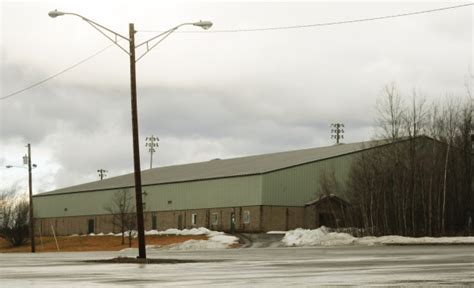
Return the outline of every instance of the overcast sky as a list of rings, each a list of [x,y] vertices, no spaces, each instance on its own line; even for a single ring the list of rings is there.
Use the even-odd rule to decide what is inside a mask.
[[[80,18],[67,16],[51,19],[46,13],[54,9],[78,13],[124,35],[128,35],[128,22],[134,22],[136,30],[162,31],[184,22],[211,20],[215,24],[207,33],[174,33],[137,63],[138,107],[142,169],[149,167],[149,158],[144,139],[152,134],[160,138],[160,145],[154,157],[154,166],[160,166],[330,145],[330,123],[341,122],[346,125],[345,142],[370,140],[374,134],[375,104],[385,85],[395,81],[405,95],[416,89],[429,100],[464,94],[467,75],[472,72],[472,7],[393,19],[333,26],[258,32],[216,33],[211,31],[301,25],[382,16],[444,7],[468,2],[311,2],[240,2],[90,1],[25,2],[1,1],[1,96],[7,95],[54,74],[84,59],[110,44],[108,40]],[[114,45],[85,63],[39,86],[0,102],[0,190],[16,185],[26,187],[27,169],[4,169],[5,165],[21,165],[27,142],[32,144],[32,160],[39,166],[34,171],[35,193],[96,180],[98,168],[107,169],[109,177],[133,172],[129,76],[129,57]],[[138,32],[138,43],[158,34],[151,32]],[[182,31],[198,31],[199,27],[183,27]]]

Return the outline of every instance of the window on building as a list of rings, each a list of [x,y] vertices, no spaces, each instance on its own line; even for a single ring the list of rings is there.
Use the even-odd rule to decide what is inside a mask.
[[[195,213],[193,213],[191,219],[191,221],[192,225],[196,225],[197,223],[197,214]]]
[[[243,223],[245,224],[249,224],[250,222],[250,211],[246,210],[244,211],[243,212]]]
[[[218,223],[218,213],[212,213],[211,216],[211,224],[213,225],[217,225]]]

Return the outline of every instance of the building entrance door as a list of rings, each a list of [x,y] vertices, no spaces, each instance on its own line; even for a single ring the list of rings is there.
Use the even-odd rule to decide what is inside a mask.
[[[88,234],[94,233],[94,221],[93,219],[89,219],[88,222]]]
[[[182,230],[183,228],[183,219],[182,215],[178,215],[178,229]]]

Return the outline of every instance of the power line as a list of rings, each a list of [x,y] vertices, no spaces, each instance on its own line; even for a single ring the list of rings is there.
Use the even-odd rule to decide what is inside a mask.
[[[72,69],[86,62],[91,59],[100,54],[115,44],[112,44],[100,50],[88,57],[65,69],[44,79],[18,91],[14,92],[0,98],[0,100],[4,100],[28,90],[40,85]]]
[[[354,23],[366,22],[371,21],[388,19],[409,16],[438,12],[446,10],[461,8],[470,6],[474,5],[474,3],[470,3],[468,4],[464,4],[433,9],[390,15],[375,17],[357,19],[341,21],[328,22],[312,24],[272,27],[241,29],[219,30],[197,31],[178,31],[175,33],[225,33],[248,32],[257,32],[268,31],[283,30],[296,29],[316,27],[329,26]],[[162,32],[164,31],[152,30],[139,30],[136,32]]]
[[[466,7],[474,5],[474,3],[467,3],[469,4],[464,4],[439,8],[392,15],[383,16],[350,20],[320,23],[304,25],[283,26],[277,27],[256,28],[244,29],[219,30],[203,31],[178,31],[175,33],[224,33],[247,32],[273,31],[278,30],[298,29],[303,28],[319,27],[355,23],[365,22],[379,20],[402,17],[437,12],[446,10]],[[113,46],[113,43],[88,57],[65,69],[27,87],[4,96],[0,98],[0,100],[4,100],[40,85],[78,66],[100,54],[112,46]],[[139,30],[136,32],[162,32],[164,31],[150,30]]]

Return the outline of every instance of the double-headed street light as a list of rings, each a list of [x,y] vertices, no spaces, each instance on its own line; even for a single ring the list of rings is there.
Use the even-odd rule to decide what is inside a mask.
[[[48,13],[49,16],[53,18],[65,15],[71,15],[76,16],[85,21],[115,44],[130,57],[130,72],[131,94],[132,122],[133,151],[134,159],[135,192],[136,202],[137,223],[138,235],[139,253],[138,258],[146,258],[144,230],[143,211],[141,184],[141,172],[139,150],[139,140],[138,125],[136,91],[136,71],[135,67],[137,62],[152,49],[160,43],[172,33],[181,27],[188,25],[197,26],[207,30],[212,26],[212,22],[208,21],[203,21],[188,23],[184,23],[170,29],[137,45],[135,43],[135,36],[134,23],[129,23],[129,37],[124,36],[105,27],[85,17],[75,13],[63,12],[55,10]],[[135,53],[135,49],[145,45],[146,51],[137,58]],[[129,42],[129,50],[118,44],[119,38]],[[113,34],[113,38],[105,33],[107,32]],[[150,42],[159,39],[154,45]]]

